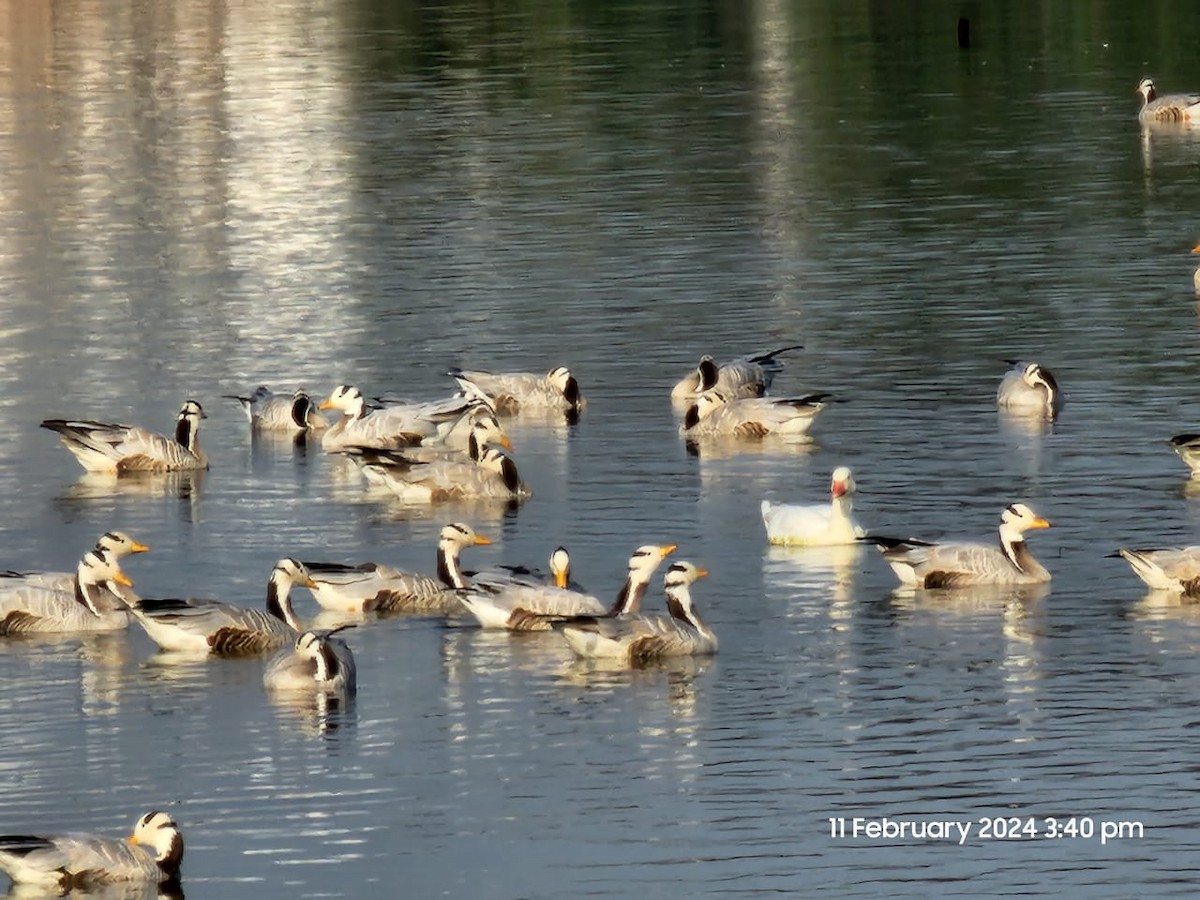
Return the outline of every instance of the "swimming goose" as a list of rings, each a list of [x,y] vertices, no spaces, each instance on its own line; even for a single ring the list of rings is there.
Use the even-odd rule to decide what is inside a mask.
[[[467,371],[456,367],[448,372],[455,379],[466,396],[486,400],[496,411],[508,414],[517,414],[523,411],[558,411],[569,412],[581,410],[586,404],[577,380],[565,366],[559,366],[542,375],[531,373],[506,373],[496,374],[480,371]]]
[[[1007,360],[1013,367],[1003,376],[997,392],[997,405],[1002,409],[1019,413],[1037,413],[1052,419],[1061,410],[1062,398],[1055,378],[1051,371],[1035,362]]]
[[[43,587],[70,592],[74,590],[76,574],[71,572],[22,572],[10,570],[0,573],[0,590],[19,585]],[[132,554],[149,551],[149,547],[136,541],[121,531],[109,531],[99,537],[95,545],[94,550],[110,552],[115,560],[119,561]]]
[[[285,648],[267,662],[263,677],[264,685],[268,690],[285,692],[302,691],[315,691],[352,697],[356,691],[356,667],[353,655],[348,645],[333,636],[341,628],[322,631],[305,631],[297,639],[294,646]]]
[[[731,400],[719,391],[711,390],[700,395],[688,408],[679,434],[689,439],[725,436],[756,439],[771,435],[796,437],[806,434],[815,418],[825,407],[830,394],[819,393],[798,397],[778,398],[768,397]]]
[[[1188,467],[1192,478],[1200,480],[1200,434],[1194,433],[1186,433],[1173,436],[1167,442]]]
[[[177,879],[184,851],[183,838],[177,825],[167,812],[151,811],[138,819],[129,838],[119,839],[83,833],[51,835],[0,835],[0,868],[17,884],[34,884],[65,892],[119,882],[163,883]]]
[[[402,571],[383,564],[370,562],[354,566],[331,563],[305,562],[311,582],[308,586],[317,602],[325,609],[359,613],[404,611],[443,614],[460,611],[461,607],[455,591],[467,587],[468,581],[460,566],[460,553],[465,547],[491,544],[490,539],[477,533],[467,524],[455,523],[441,528],[437,553],[437,577]]]
[[[1200,94],[1173,94],[1158,96],[1153,81],[1149,78],[1143,78],[1135,91],[1142,96],[1143,102],[1139,112],[1139,120],[1143,122],[1191,122],[1200,121]]]
[[[769,543],[774,545],[823,546],[853,544],[866,533],[852,518],[852,497],[856,487],[850,468],[842,466],[832,471],[830,488],[831,502],[827,504],[797,505],[791,504],[773,504],[765,499],[761,504],[761,513]]]
[[[379,449],[395,449],[431,441],[445,443],[452,441],[454,432],[461,431],[461,443],[465,443],[466,435],[472,424],[472,414],[478,410],[480,403],[477,399],[456,396],[441,400],[422,403],[388,405],[376,408],[369,408],[361,391],[355,386],[340,385],[319,406],[320,411],[331,409],[341,413],[341,417],[322,434],[322,446],[330,453],[352,446],[369,447]]]
[[[1151,589],[1176,592],[1195,597],[1200,595],[1200,546],[1187,546],[1175,548],[1132,549],[1122,548],[1109,556],[1120,556],[1128,562],[1137,576]]]
[[[247,608],[220,601],[201,599],[143,599],[129,609],[150,638],[164,650],[221,655],[257,654],[277,649],[294,641],[300,630],[299,623],[291,604],[290,591],[296,585],[309,586],[310,579],[304,566],[294,559],[286,558],[279,561],[272,570],[268,583],[265,610]]]
[[[381,450],[349,446],[343,451],[360,465],[364,476],[371,485],[385,487],[405,502],[431,503],[479,498],[504,499],[524,499],[531,495],[529,488],[520,478],[514,458],[499,445],[487,445],[477,460],[465,457],[423,460],[408,456],[402,451]]]
[[[307,392],[298,389],[289,395],[277,395],[264,385],[260,385],[249,396],[233,395],[221,395],[227,399],[237,400],[241,405],[252,428],[268,431],[295,433],[325,428],[328,424]]]
[[[671,392],[671,399],[677,403],[696,399],[701,393],[714,388],[732,399],[762,396],[770,386],[774,378],[783,369],[783,363],[775,357],[790,350],[801,349],[802,345],[790,345],[764,353],[740,357],[718,365],[710,355],[703,356],[696,369],[677,382]]]
[[[576,591],[538,583],[491,578],[485,573],[478,573],[471,578],[470,589],[459,594],[462,605],[477,619],[482,627],[518,631],[549,631],[554,621],[576,616],[613,617],[636,613],[654,572],[665,558],[676,549],[676,545],[645,545],[637,549],[629,560],[627,577],[612,605],[607,608],[597,597]]]
[[[868,535],[862,539],[876,543],[904,586],[942,588],[985,584],[1000,585],[1047,583],[1052,576],[1033,556],[1026,546],[1024,534],[1029,530],[1049,527],[1050,523],[1037,515],[1029,506],[1017,502],[1003,510],[999,532],[999,546],[970,543],[951,543],[937,544],[908,539],[897,539]]]
[[[82,420],[78,421],[55,419],[41,421],[41,427],[57,432],[61,441],[88,472],[158,472],[208,469],[208,461],[198,442],[199,421],[207,417],[199,403],[188,399],[178,414],[174,437],[170,438],[139,427]]]
[[[20,583],[0,590],[0,635],[113,631],[127,628],[129,621],[125,604],[118,592],[121,586],[132,588],[132,583],[120,569],[115,553],[108,550],[91,550],[81,559],[69,590],[60,590],[53,587]]]
[[[664,580],[669,616],[633,615],[618,617],[586,619],[582,618],[556,626],[577,656],[590,659],[621,659],[633,668],[670,657],[710,655],[717,652],[717,637],[695,612],[689,588],[699,578],[707,576],[707,571],[689,562],[679,561],[669,567]]]

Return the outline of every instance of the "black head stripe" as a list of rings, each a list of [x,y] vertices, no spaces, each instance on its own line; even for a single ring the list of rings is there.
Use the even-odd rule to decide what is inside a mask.
[[[691,404],[688,408],[684,418],[684,428],[689,429],[693,428],[699,423],[699,412],[697,404]]]

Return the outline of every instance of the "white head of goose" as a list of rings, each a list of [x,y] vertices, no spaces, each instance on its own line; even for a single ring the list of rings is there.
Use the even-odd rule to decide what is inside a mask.
[[[1142,97],[1142,105],[1139,111],[1139,120],[1143,122],[1158,122],[1191,123],[1200,119],[1200,94],[1178,94],[1158,95],[1153,80],[1147,76],[1139,82],[1135,92]]]
[[[1050,370],[1036,362],[1006,360],[1013,367],[1003,377],[997,392],[997,403],[1000,408],[1010,412],[1040,414],[1051,418],[1061,410],[1062,398],[1056,379]]]
[[[329,410],[334,410],[349,418],[362,418],[366,415],[367,407],[365,399],[360,389],[354,386],[342,384],[336,387],[326,399],[320,403],[318,409],[322,411]]]
[[[17,884],[39,885],[63,892],[92,888],[111,883],[129,883],[160,884],[177,880],[184,851],[183,835],[170,815],[162,811],[151,811],[139,818],[127,840],[82,833],[51,835],[0,835],[0,868]]]
[[[863,539],[876,543],[903,585],[914,587],[947,588],[986,584],[999,585],[1038,584],[1050,581],[1051,575],[1032,555],[1025,544],[1025,533],[1030,530],[1046,528],[1051,525],[1024,503],[1014,503],[1003,510],[999,532],[999,546],[969,543],[950,543],[934,544],[915,540],[868,536]]]
[[[464,523],[453,523],[443,527],[440,534],[437,552],[437,572],[439,580],[448,588],[461,589],[467,587],[468,583],[459,563],[461,551],[468,546],[488,545],[492,543],[486,536],[476,533],[472,527]]]

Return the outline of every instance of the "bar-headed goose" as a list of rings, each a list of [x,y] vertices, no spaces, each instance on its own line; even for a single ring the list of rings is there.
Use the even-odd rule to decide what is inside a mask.
[[[360,389],[350,385],[340,385],[319,406],[319,410],[336,410],[342,416],[322,434],[322,447],[329,452],[336,452],[352,446],[392,449],[429,442],[448,442],[455,431],[461,430],[463,443],[472,422],[472,415],[480,405],[478,400],[457,396],[437,401],[369,407]]]
[[[1200,94],[1176,94],[1158,95],[1152,78],[1142,78],[1135,91],[1142,97],[1142,105],[1139,111],[1139,120],[1143,122],[1166,122],[1187,123],[1200,121]]]
[[[854,543],[866,533],[852,518],[852,498],[856,487],[850,468],[840,466],[832,472],[830,486],[831,503],[827,504],[811,504],[805,505],[773,503],[764,500],[761,504],[761,513],[769,543],[777,545],[826,546]]]
[[[577,380],[565,366],[559,366],[542,375],[524,372],[512,373],[493,373],[455,368],[448,372],[455,379],[466,396],[485,400],[499,412],[506,414],[517,414],[521,412],[546,411],[578,412],[587,404]]]
[[[470,589],[459,593],[462,604],[479,622],[482,627],[518,631],[548,631],[556,621],[575,616],[614,617],[637,612],[653,573],[665,558],[676,549],[675,545],[645,545],[637,549],[629,559],[627,576],[614,602],[608,607],[598,598],[582,592],[534,582],[526,582],[503,577],[489,577],[489,573],[479,573],[472,577]]]
[[[698,579],[707,575],[707,571],[689,562],[679,561],[669,566],[664,580],[669,616],[656,616],[640,614],[603,618],[579,618],[557,626],[576,655],[589,659],[622,660],[633,668],[671,657],[709,655],[717,652],[717,637],[695,611],[689,588]]]
[[[468,581],[460,566],[460,554],[465,547],[491,544],[491,540],[464,523],[452,523],[441,528],[437,552],[437,577],[403,571],[383,564],[371,562],[355,565],[315,562],[304,562],[310,576],[309,588],[322,608],[340,612],[369,613],[380,612],[415,612],[446,614],[461,611],[461,606],[455,591],[467,587]]]
[[[308,630],[299,635],[293,646],[284,648],[267,662],[263,677],[264,685],[268,690],[284,692],[321,692],[349,697],[356,692],[356,666],[351,649],[345,642],[333,636],[342,628],[327,630]]]
[[[748,398],[733,400],[716,390],[709,390],[702,394],[688,407],[679,433],[687,439],[714,437],[735,437],[749,439],[758,439],[771,435],[798,437],[807,433],[815,418],[825,407],[830,394],[819,393],[798,397],[776,398],[772,397]]]
[[[116,556],[112,551],[95,549],[88,552],[81,560],[69,589],[63,590],[50,586],[18,583],[0,590],[0,635],[113,631],[126,628],[129,623],[125,602],[119,592],[121,587],[132,588],[133,584],[120,569]]]
[[[1194,433],[1186,433],[1176,435],[1169,439],[1168,443],[1188,467],[1192,478],[1200,480],[1200,434]]]
[[[289,394],[275,394],[267,385],[261,385],[248,395],[222,395],[227,399],[232,399],[239,402],[252,428],[267,431],[297,434],[301,432],[319,430],[327,427],[328,423],[309,394],[300,388]]]
[[[36,885],[62,892],[97,888],[106,884],[138,882],[149,885],[177,880],[184,851],[183,839],[178,826],[167,812],[151,811],[138,819],[129,837],[120,839],[84,833],[40,835],[0,835],[0,868],[18,885]]]
[[[116,473],[133,472],[158,472],[208,469],[208,461],[198,442],[200,419],[207,418],[201,406],[196,400],[187,400],[178,414],[174,438],[169,438],[140,427],[83,420],[48,419],[41,422],[41,427],[57,432],[60,440],[87,471]]]
[[[265,609],[247,608],[216,600],[200,599],[143,599],[129,609],[152,640],[165,650],[187,653],[210,653],[216,655],[242,655],[268,652],[294,642],[301,629],[291,603],[290,592],[295,585],[308,586],[310,579],[304,566],[294,559],[284,558],[275,565],[269,577]]]
[[[514,457],[502,447],[494,444],[483,448],[478,459],[455,457],[424,460],[408,456],[403,451],[350,447],[343,451],[358,463],[364,476],[371,485],[386,488],[403,501],[413,503],[435,503],[479,498],[519,500],[530,496],[530,489],[520,477]]]
[[[732,399],[762,396],[770,386],[774,378],[783,369],[783,362],[776,357],[790,350],[801,349],[801,345],[789,345],[772,351],[744,356],[724,362],[718,365],[710,354],[703,356],[695,369],[676,383],[671,392],[672,402],[683,403],[696,399],[704,391],[715,389]]]
[[[999,532],[999,546],[971,543],[927,543],[911,539],[898,539],[869,535],[863,539],[877,544],[885,558],[904,586],[931,588],[949,588],[982,584],[1003,585],[1036,584],[1048,582],[1052,576],[1032,555],[1025,543],[1025,531],[1050,527],[1048,522],[1023,503],[1015,503],[1003,510]]]
[[[1180,593],[1193,597],[1200,596],[1200,545],[1172,548],[1134,549],[1122,548],[1112,555],[1124,558],[1130,565],[1137,576],[1151,589]]]
[[[0,591],[13,587],[23,585],[50,588],[61,591],[73,592],[77,574],[70,572],[54,571],[38,572],[34,571],[26,572],[9,570],[0,572]],[[94,547],[96,551],[109,551],[118,562],[131,554],[149,551],[149,547],[135,540],[123,532],[117,531],[109,531],[99,537]]]
[[[1000,409],[1022,414],[1037,414],[1052,419],[1062,408],[1062,396],[1053,372],[1036,362],[1013,360],[1007,360],[1013,367],[1003,376],[997,392],[997,404]]]

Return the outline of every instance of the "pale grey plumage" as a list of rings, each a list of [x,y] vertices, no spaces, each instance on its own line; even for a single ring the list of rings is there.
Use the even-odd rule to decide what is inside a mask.
[[[1200,94],[1176,94],[1158,95],[1152,79],[1143,78],[1135,91],[1142,97],[1142,105],[1139,111],[1139,120],[1145,123],[1159,122],[1190,123],[1200,121]]]
[[[707,390],[715,389],[731,399],[761,397],[770,386],[774,378],[783,369],[783,362],[777,356],[791,350],[800,349],[801,345],[790,345],[770,351],[748,355],[717,364],[709,354],[702,357],[697,367],[677,382],[671,392],[672,400],[678,402],[693,400]]]
[[[161,811],[151,811],[138,819],[129,838],[117,839],[92,834],[74,833],[43,835],[0,835],[0,868],[17,884],[40,885],[63,893],[77,889],[85,890],[106,884],[126,882],[157,884],[177,879],[184,851],[182,834],[170,815]]]
[[[222,395],[227,399],[232,399],[239,402],[252,428],[267,431],[296,434],[323,429],[328,425],[309,394],[300,388],[289,394],[275,394],[267,385],[261,385],[248,395]]]
[[[734,437],[748,439],[758,439],[771,435],[796,438],[807,433],[815,418],[825,407],[830,395],[826,393],[811,394],[801,397],[775,398],[771,397],[747,398],[732,400],[716,390],[709,390],[702,394],[687,409],[680,430],[682,436],[691,440],[714,437]]]
[[[373,408],[367,406],[364,396],[358,388],[350,385],[340,385],[319,405],[321,410],[333,409],[341,413],[341,417],[322,434],[322,447],[331,453],[351,447],[368,447],[378,449],[393,449],[430,442],[464,445],[480,404],[477,400],[455,396],[441,400],[407,404],[396,404]]]
[[[0,585],[0,636],[40,633],[71,633],[113,631],[127,628],[129,620],[124,601],[118,593],[122,587],[132,588],[132,583],[120,569],[115,554],[108,550],[91,550],[81,560],[68,590],[61,590],[54,587],[20,582],[9,586]]]
[[[306,631],[299,635],[293,646],[285,648],[269,660],[264,669],[263,681],[266,689],[286,692],[303,691],[322,692],[346,697],[353,696],[356,691],[356,665],[352,651],[346,643],[332,635],[343,629],[335,629],[324,631]]]
[[[542,375],[527,372],[497,373],[452,369],[449,374],[454,377],[465,395],[487,401],[499,412],[513,414],[524,412],[547,411],[571,412],[580,410],[587,404],[577,380],[565,366],[559,366]]]
[[[178,414],[174,436],[170,438],[140,427],[83,420],[45,419],[40,426],[58,433],[61,441],[87,471],[116,473],[135,472],[158,472],[208,469],[208,461],[198,442],[199,422],[206,416],[200,404],[193,400],[187,400]]]

